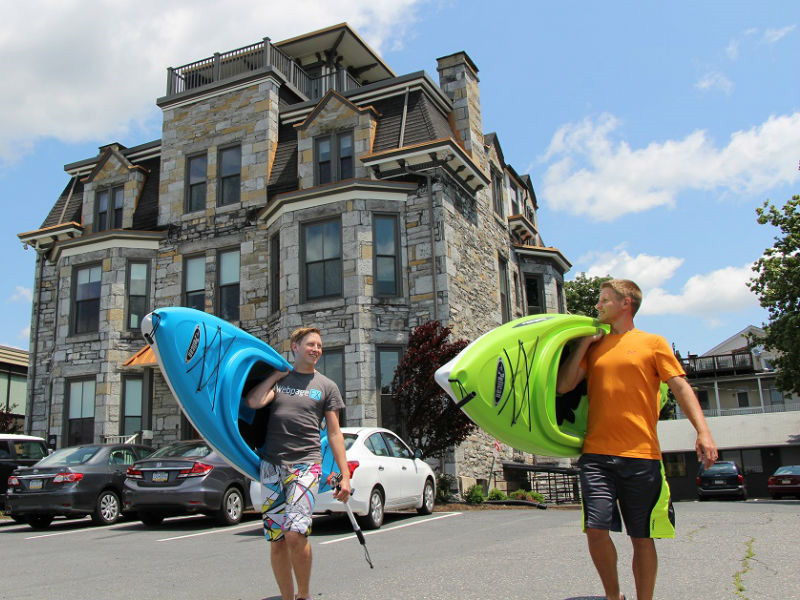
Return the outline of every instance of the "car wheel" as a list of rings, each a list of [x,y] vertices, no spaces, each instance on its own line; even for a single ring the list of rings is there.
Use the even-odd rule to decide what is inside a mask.
[[[105,490],[97,497],[95,508],[91,516],[93,522],[98,525],[109,525],[118,521],[120,516],[121,510],[120,501],[118,496],[113,490]]]
[[[46,529],[51,523],[55,515],[43,514],[31,514],[26,517],[27,522],[30,527],[34,529]]]
[[[241,492],[237,488],[231,487],[224,494],[221,507],[215,515],[217,523],[224,525],[234,525],[239,523],[242,519],[244,507],[244,499]]]
[[[161,514],[156,512],[143,511],[139,511],[138,516],[139,520],[146,526],[154,527],[160,525],[165,517]]]
[[[372,491],[370,495],[368,514],[361,518],[362,526],[365,529],[377,529],[381,527],[384,519],[384,499],[383,494],[380,489],[376,487]]]
[[[425,483],[422,495],[422,505],[417,510],[418,513],[424,515],[428,515],[433,512],[434,502],[435,502],[433,482],[428,478]]]

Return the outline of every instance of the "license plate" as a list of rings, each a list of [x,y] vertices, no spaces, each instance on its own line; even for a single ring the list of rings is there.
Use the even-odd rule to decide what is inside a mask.
[[[34,480],[30,480],[29,487],[30,490],[38,490],[42,489],[43,485],[43,480],[41,479],[32,479]]]
[[[724,485],[725,483],[725,481],[723,480],[714,480],[714,485]]]
[[[789,485],[791,484],[791,480],[789,479],[782,479],[781,482],[782,484]]]
[[[168,481],[170,475],[166,472],[161,471],[157,471],[152,473],[152,481],[157,483],[164,482]]]

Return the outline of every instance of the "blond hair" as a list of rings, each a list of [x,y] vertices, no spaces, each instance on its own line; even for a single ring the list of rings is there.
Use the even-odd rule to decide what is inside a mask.
[[[642,292],[638,285],[633,281],[625,279],[611,279],[601,284],[601,289],[607,288],[612,290],[621,299],[628,298],[631,300],[632,316],[636,314],[642,302]]]
[[[321,337],[321,333],[319,329],[315,327],[300,327],[293,331],[290,337],[290,343],[300,345],[302,341],[308,334],[315,333]]]

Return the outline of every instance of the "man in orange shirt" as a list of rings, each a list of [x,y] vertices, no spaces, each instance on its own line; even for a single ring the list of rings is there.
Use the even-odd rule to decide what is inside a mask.
[[[674,515],[664,474],[656,428],[659,414],[659,385],[666,381],[682,410],[697,432],[696,452],[707,468],[716,461],[718,453],[699,404],[680,364],[664,338],[635,329],[633,319],[641,303],[642,293],[633,281],[615,279],[603,283],[597,306],[599,320],[610,326],[610,333],[581,338],[559,372],[557,391],[563,394],[573,389],[586,377],[589,401],[587,432],[579,465],[583,503],[583,524],[591,557],[609,600],[625,600],[620,591],[617,567],[617,553],[609,531],[620,531],[622,519],[633,546],[633,571],[638,600],[652,600],[657,571],[657,557],[654,538],[674,537]]]

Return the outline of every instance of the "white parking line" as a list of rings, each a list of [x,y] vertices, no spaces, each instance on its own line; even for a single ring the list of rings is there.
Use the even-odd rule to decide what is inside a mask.
[[[23,539],[27,540],[31,540],[51,537],[88,532],[97,532],[98,530],[117,529],[128,526],[128,523],[123,525],[105,526],[106,527],[89,526],[82,528],[65,531],[43,534],[27,537]]]
[[[374,535],[417,525],[429,523],[433,521],[454,516],[461,515],[461,512],[453,512],[451,513],[443,513],[438,516],[390,527],[382,528],[374,531],[364,532],[364,535]],[[356,538],[355,534],[323,542],[318,545],[325,545],[332,544]]]
[[[251,522],[233,527],[227,527],[210,530],[184,535],[159,539],[155,541],[159,542],[163,542],[189,538],[219,533],[225,533],[249,527],[256,529],[256,527],[260,529],[264,527],[260,521],[256,523]]]

